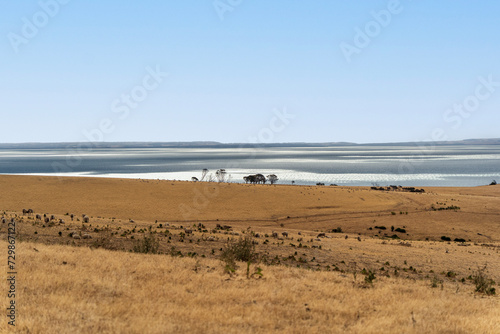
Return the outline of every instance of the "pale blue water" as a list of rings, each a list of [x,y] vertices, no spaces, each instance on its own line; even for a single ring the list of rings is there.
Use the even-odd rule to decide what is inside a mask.
[[[431,149],[422,149],[416,146],[353,145],[349,146],[315,147],[286,147],[246,148],[229,147],[217,148],[105,148],[83,150],[79,153],[65,149],[0,149],[0,174],[68,175],[189,180],[192,176],[201,177],[201,170],[207,167],[213,175],[218,168],[224,168],[231,177],[231,182],[243,182],[242,176],[257,173],[278,175],[280,183],[313,184],[320,182],[328,184],[369,186],[373,184],[385,185],[422,186],[473,186],[489,184],[494,178],[500,182],[500,145],[461,145],[437,146]]]

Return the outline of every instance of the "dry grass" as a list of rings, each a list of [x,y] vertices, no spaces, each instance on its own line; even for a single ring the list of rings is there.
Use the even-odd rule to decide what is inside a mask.
[[[221,332],[334,333],[496,333],[500,332],[500,298],[477,293],[469,275],[487,263],[489,277],[500,283],[500,186],[469,188],[426,188],[426,193],[380,192],[361,187],[323,187],[226,184],[90,178],[0,176],[0,216],[16,217],[18,237],[18,330],[27,333],[217,333]],[[228,238],[251,235],[258,232],[256,251],[263,257],[286,266],[251,265],[251,273],[261,266],[264,276],[247,279],[245,263],[240,264],[236,274],[228,275],[219,259]],[[150,227],[158,244],[158,256],[129,253],[145,235],[149,235]],[[54,214],[57,220],[47,224],[21,213],[22,208],[31,208],[38,214]],[[365,284],[361,268],[372,269],[376,276],[373,286]],[[92,239],[73,239],[67,235],[73,230],[92,235]],[[407,233],[397,233],[402,240],[386,238],[392,234],[391,226],[405,228]],[[464,244],[440,241],[442,235],[469,240]],[[194,258],[168,256],[173,246],[184,255],[197,254]],[[432,211],[432,204],[436,207],[459,206],[459,210]],[[215,229],[217,224],[232,225],[230,231]],[[83,225],[81,221],[82,212],[90,216],[90,222]],[[5,240],[6,226],[0,223],[0,236]],[[279,238],[264,237],[273,231],[281,233]],[[8,298],[2,292],[0,301],[4,306]],[[75,220],[71,221],[65,213],[75,213]],[[326,231],[342,227],[341,234]],[[326,236],[316,241],[319,232],[326,232]],[[194,231],[187,235],[184,228],[188,226]],[[6,249],[6,241],[0,241],[0,248]],[[430,288],[433,278],[438,288]],[[0,324],[0,331],[5,331],[5,322]],[[288,236],[282,238],[281,231],[288,231]],[[65,219],[65,224],[56,223],[59,218]],[[115,249],[120,251],[110,251],[94,247]],[[200,221],[205,227],[195,229]],[[387,226],[385,231],[374,226]],[[2,291],[7,291],[3,280]]]
[[[262,266],[264,277],[260,279],[246,279],[245,269],[241,269],[231,278],[224,274],[219,261],[206,259],[174,258],[163,255],[145,255],[66,246],[46,245],[22,242],[18,244],[19,261],[18,296],[18,330],[24,333],[176,333],[184,332],[199,333],[341,333],[498,333],[500,329],[500,305],[497,297],[484,297],[473,293],[471,288],[457,290],[454,284],[445,284],[444,289],[432,289],[427,282],[390,278],[377,278],[373,288],[364,288],[361,277],[355,284],[352,276],[333,272],[320,272],[275,266]],[[2,305],[6,303],[6,295],[2,294]],[[2,241],[0,247],[6,250],[6,243]]]
[[[62,215],[67,212],[120,219],[127,222],[130,217],[136,221],[182,222],[227,223],[238,226],[272,230],[283,224],[287,229],[304,230],[326,230],[341,226],[345,232],[375,235],[378,231],[367,229],[376,225],[407,227],[408,234],[406,238],[415,240],[428,238],[438,240],[442,235],[480,242],[500,241],[500,185],[471,188],[427,188],[425,194],[373,191],[365,187],[350,187],[225,184],[194,182],[92,178],[68,178],[29,176],[3,176],[0,180],[0,209],[18,212],[24,207],[31,207],[34,211]],[[431,211],[432,204],[438,207],[454,205],[461,207],[458,211]],[[399,212],[409,212],[401,216]],[[391,212],[397,213],[394,217]]]

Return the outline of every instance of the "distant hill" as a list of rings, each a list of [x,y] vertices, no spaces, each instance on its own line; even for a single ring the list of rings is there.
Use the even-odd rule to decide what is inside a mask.
[[[431,144],[436,145],[500,145],[500,138],[495,138],[491,139],[469,139],[457,141],[421,142],[406,142],[384,143],[367,143],[361,144],[357,143],[345,142],[307,143],[303,142],[285,143],[223,143],[211,141],[175,142],[87,142],[78,143],[76,142],[58,143],[8,143],[0,144],[0,149],[66,149],[82,147],[104,148],[241,148],[264,147],[321,147],[344,146],[406,146],[427,145]]]

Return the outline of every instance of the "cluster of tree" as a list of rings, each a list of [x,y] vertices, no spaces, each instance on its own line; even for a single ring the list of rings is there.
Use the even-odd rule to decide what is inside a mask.
[[[256,174],[254,175],[250,175],[243,177],[245,183],[259,184],[260,183],[264,184],[268,181],[269,183],[274,184],[279,180],[277,176],[274,174],[268,175],[267,178],[264,175],[260,174]]]
[[[420,189],[413,187],[405,187],[393,185],[391,185],[386,187],[382,187],[372,186],[371,188],[372,190],[389,191],[404,191],[409,192],[424,193],[425,191],[424,189]]]
[[[202,172],[201,178],[193,177],[190,179],[194,182],[201,181],[215,182],[213,181],[222,182],[229,182],[231,176],[227,173],[225,169],[218,169],[215,173],[215,177],[211,174],[209,174],[209,169],[203,169]],[[271,174],[266,177],[261,174],[257,174],[253,175],[250,175],[243,177],[246,183],[258,184],[260,183],[264,184],[267,182],[274,184],[279,180],[275,174]]]

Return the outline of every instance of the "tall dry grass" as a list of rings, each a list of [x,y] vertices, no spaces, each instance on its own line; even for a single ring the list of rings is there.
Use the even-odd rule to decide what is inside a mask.
[[[377,277],[372,288],[364,288],[359,273],[355,284],[353,275],[334,272],[319,272],[276,266],[272,267],[262,266],[264,277],[260,279],[246,279],[246,265],[241,265],[236,276],[231,277],[223,273],[223,266],[218,260],[178,258],[162,255],[147,255],[22,242],[17,244],[18,266],[18,331],[24,333],[342,333],[500,333],[500,306],[498,297],[485,297],[474,293],[470,286],[445,285],[443,290],[429,287],[431,282]],[[2,306],[7,304],[6,293],[1,293]],[[6,241],[0,241],[0,249],[7,249]],[[5,317],[0,328],[6,333]],[[6,261],[2,261],[2,270],[6,272]],[[2,291],[6,291],[6,284],[3,280]]]

